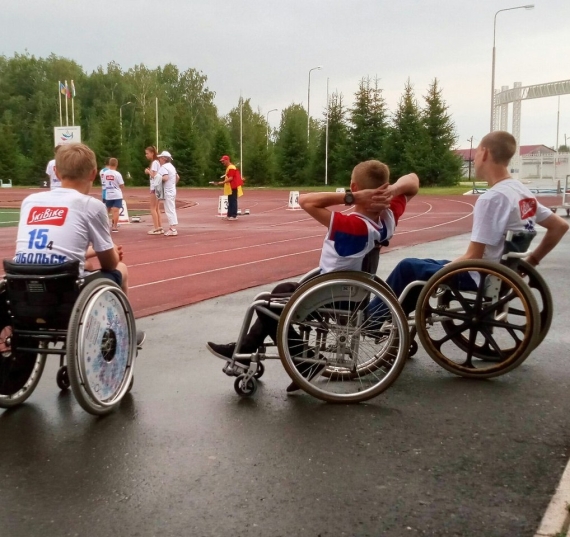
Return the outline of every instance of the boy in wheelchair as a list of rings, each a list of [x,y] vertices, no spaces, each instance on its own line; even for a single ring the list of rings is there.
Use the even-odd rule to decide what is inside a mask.
[[[121,287],[126,294],[128,290],[128,273],[126,265],[122,261],[122,249],[113,244],[110,232],[107,211],[103,203],[89,195],[93,181],[97,176],[97,167],[95,155],[91,149],[83,144],[71,144],[60,147],[56,155],[56,172],[61,181],[61,188],[49,191],[32,194],[22,202],[14,261],[19,264],[39,264],[46,265],[59,264],[71,261],[79,261],[79,276],[87,282],[99,278],[108,278]],[[143,331],[137,331],[137,344],[141,345],[145,336]],[[96,270],[96,258],[100,266],[100,270]]]
[[[476,260],[480,259],[499,262],[503,253],[507,232],[534,231],[536,223],[546,228],[546,233],[538,246],[526,260],[534,267],[556,246],[568,229],[568,224],[549,209],[540,204],[531,192],[517,180],[510,176],[508,165],[516,150],[516,140],[509,132],[495,131],[484,136],[478,147],[474,159],[475,177],[488,182],[489,189],[477,199],[474,209],[471,239],[466,252],[454,261]],[[408,285],[417,281],[426,282],[434,274],[452,261],[444,260],[406,258],[399,263],[385,281],[399,298]],[[403,311],[408,314],[415,310],[417,301],[421,291],[421,286],[416,286],[409,289],[402,303]],[[467,291],[476,289],[476,283],[468,273],[463,273],[459,282],[459,288]],[[371,307],[377,306],[371,302]]]
[[[336,271],[353,270],[371,270],[363,264],[369,259],[368,254],[390,239],[393,235],[399,219],[404,212],[407,202],[417,193],[419,186],[419,178],[413,173],[403,176],[393,184],[389,185],[389,167],[374,159],[357,164],[351,174],[350,189],[345,193],[313,193],[301,195],[299,202],[302,208],[312,217],[328,229],[323,245],[319,266],[320,274]],[[207,349],[214,355],[227,361],[232,359],[234,353],[255,353],[261,347],[268,336],[275,342],[278,321],[260,313],[241,342],[240,349],[236,349],[236,343],[222,344],[207,342]],[[286,282],[278,285],[272,290],[272,294],[281,297],[290,296],[300,284],[293,282]],[[354,211],[347,215],[342,212],[331,211],[329,207],[342,205],[354,207]],[[302,366],[296,368],[305,376],[314,377],[319,373],[320,369],[304,370]],[[288,392],[296,391],[299,387],[292,382],[287,389]],[[293,333],[290,339],[293,344],[301,337]],[[247,360],[240,360],[240,364],[247,365]]]

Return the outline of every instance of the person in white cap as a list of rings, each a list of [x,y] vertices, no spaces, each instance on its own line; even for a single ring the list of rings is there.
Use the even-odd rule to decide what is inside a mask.
[[[170,228],[164,234],[164,236],[177,236],[177,232],[176,227],[178,223],[175,203],[176,197],[176,185],[180,178],[175,168],[172,163],[172,155],[167,151],[162,151],[158,156],[160,166],[157,175],[162,177],[164,189],[164,207]]]

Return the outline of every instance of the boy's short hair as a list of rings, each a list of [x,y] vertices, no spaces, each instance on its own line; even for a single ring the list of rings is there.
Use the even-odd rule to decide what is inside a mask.
[[[118,160],[115,158],[109,158],[109,160],[108,165],[116,167],[118,164]]]
[[[509,163],[516,151],[516,141],[513,135],[505,131],[495,131],[485,135],[481,141],[481,146],[489,150],[489,152],[494,163],[501,165],[508,166]]]
[[[88,178],[90,173],[97,168],[97,164],[95,154],[86,144],[77,143],[75,144],[69,144],[61,146],[55,157],[55,165],[60,179],[66,179],[75,180]]]
[[[360,163],[355,166],[352,172],[351,179],[353,181],[362,189],[375,189],[389,182],[390,174],[389,166],[377,160],[369,160]]]

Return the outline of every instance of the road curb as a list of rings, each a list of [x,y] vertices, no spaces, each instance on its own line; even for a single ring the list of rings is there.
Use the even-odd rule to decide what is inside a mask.
[[[551,500],[543,517],[540,525],[534,537],[560,537],[567,536],[568,529],[570,524],[570,460],[565,469],[554,495]]]

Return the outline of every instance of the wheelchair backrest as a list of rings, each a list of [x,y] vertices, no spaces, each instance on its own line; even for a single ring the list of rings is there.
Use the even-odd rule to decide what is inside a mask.
[[[503,250],[503,254],[501,258],[501,264],[508,266],[510,268],[516,269],[518,264],[518,260],[528,255],[531,242],[535,237],[537,233],[535,230],[529,231],[524,231],[515,232],[508,230],[506,237]]]
[[[74,305],[79,293],[79,261],[74,261],[51,265],[18,264],[8,260],[4,260],[6,299],[7,306],[15,327],[25,327],[66,328]]]

